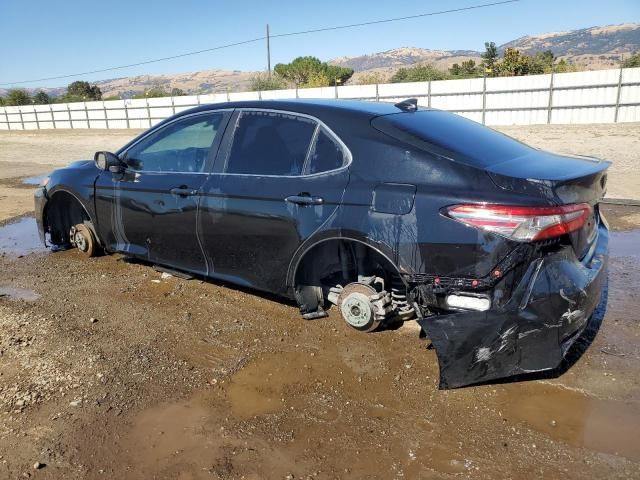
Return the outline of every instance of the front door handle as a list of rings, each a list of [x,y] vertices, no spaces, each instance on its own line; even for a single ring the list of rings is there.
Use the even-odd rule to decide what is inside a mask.
[[[181,187],[172,188],[170,191],[171,194],[181,196],[183,197],[196,195],[198,192],[197,190],[189,188],[186,186],[179,186]]]
[[[294,195],[286,197],[285,200],[287,202],[302,205],[319,205],[323,204],[323,198],[307,195],[300,194],[302,195]]]

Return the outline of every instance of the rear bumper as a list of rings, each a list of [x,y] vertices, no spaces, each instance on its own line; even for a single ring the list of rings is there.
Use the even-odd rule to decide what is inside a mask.
[[[36,189],[34,194],[35,210],[35,217],[38,229],[40,239],[45,246],[47,246],[46,242],[45,233],[44,216],[44,212],[48,199],[45,187],[40,187]]]
[[[599,225],[598,239],[586,260],[579,261],[569,246],[535,261],[527,269],[509,302],[502,309],[483,312],[459,313],[425,318],[418,322],[430,338],[436,350],[440,366],[440,388],[454,388],[520,374],[552,369],[560,365],[568,349],[583,331],[600,302],[605,303],[606,299],[601,298],[607,279],[608,249],[608,229],[603,225]]]

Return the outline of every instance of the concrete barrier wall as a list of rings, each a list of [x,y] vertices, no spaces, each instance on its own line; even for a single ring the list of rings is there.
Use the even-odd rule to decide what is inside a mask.
[[[307,98],[376,100],[394,102],[416,96],[420,105],[451,111],[487,125],[513,125],[636,122],[640,121],[640,68],[620,69],[513,77],[485,78],[371,85],[354,85],[255,92],[233,92],[174,97],[85,102],[47,105],[32,105],[16,107],[0,107],[0,130],[65,129],[108,129],[147,128],[174,114],[198,105],[232,101]]]

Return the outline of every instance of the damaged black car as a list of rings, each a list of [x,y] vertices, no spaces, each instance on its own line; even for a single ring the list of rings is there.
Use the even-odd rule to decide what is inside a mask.
[[[77,162],[51,173],[45,185],[36,191],[36,213],[42,241],[57,248],[76,247],[87,255],[116,252],[154,264],[294,299],[305,319],[322,318],[333,304],[349,326],[368,333],[390,322],[417,320],[435,347],[440,366],[440,388],[452,388],[524,373],[555,368],[585,327],[600,300],[606,282],[608,230],[598,205],[605,193],[608,162],[590,158],[557,155],[538,150],[453,113],[419,107],[414,99],[398,103],[308,100],[238,102],[201,106],[178,114],[152,127],[116,152],[97,152],[94,161]]]

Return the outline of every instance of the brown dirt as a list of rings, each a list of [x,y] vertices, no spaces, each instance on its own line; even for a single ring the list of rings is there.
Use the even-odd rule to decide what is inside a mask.
[[[411,322],[399,330],[365,334],[347,328],[333,309],[328,319],[304,322],[293,305],[212,282],[161,277],[147,265],[128,262],[118,255],[86,259],[75,251],[48,254],[37,246],[32,218],[0,225],[0,478],[84,479],[389,478],[640,478],[640,447],[636,439],[640,426],[640,330],[636,313],[640,307],[640,259],[637,246],[640,207],[603,206],[613,229],[608,311],[599,333],[585,354],[563,376],[445,391],[437,390],[438,370],[435,354]],[[46,466],[34,470],[36,461]]]

